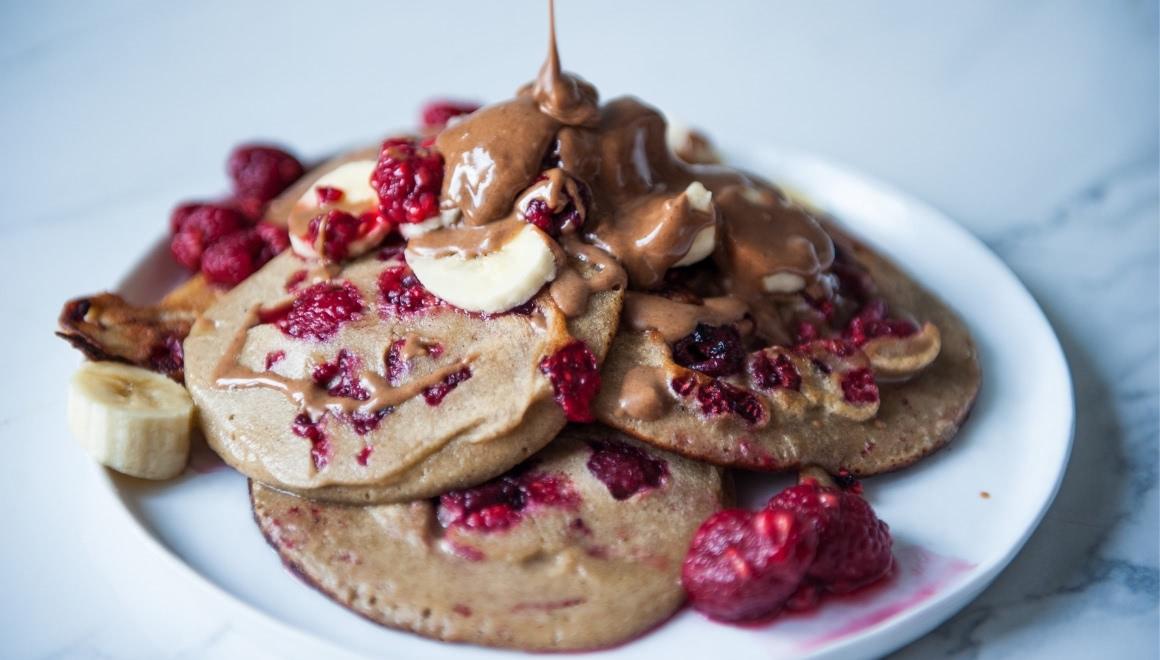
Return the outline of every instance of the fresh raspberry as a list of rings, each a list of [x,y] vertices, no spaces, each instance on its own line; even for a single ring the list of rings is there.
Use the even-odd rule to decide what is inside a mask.
[[[584,225],[585,215],[568,190],[562,190],[560,196],[560,202],[557,208],[552,208],[544,198],[537,197],[528,201],[522,213],[523,219],[551,236],[556,237],[565,232],[573,232],[578,230]],[[588,205],[588,189],[583,182],[576,180],[581,197],[585,209]],[[536,182],[545,180],[546,176],[541,176]]]
[[[202,256],[201,263],[202,273],[209,282],[229,287],[233,287],[254,273],[262,264],[266,245],[257,231],[253,229],[246,229],[227,236],[208,246]]]
[[[871,369],[861,368],[842,375],[841,386],[845,400],[855,404],[865,404],[877,402],[879,398],[879,389]]]
[[[279,148],[267,145],[241,145],[233,150],[228,158],[227,169],[234,185],[236,200],[250,218],[260,217],[263,206],[286,189],[303,175],[304,169],[302,165],[294,156]]]
[[[200,269],[202,256],[207,248],[223,238],[240,231],[247,225],[246,220],[238,211],[224,206],[211,204],[198,204],[191,208],[181,207],[175,213],[174,223],[179,222],[179,229],[172,239],[170,246],[174,257],[184,266],[193,271]],[[177,220],[179,213],[181,218]]]
[[[471,378],[472,374],[470,367],[464,366],[464,367],[448,375],[438,384],[425,388],[422,393],[426,403],[430,406],[439,406],[448,393],[457,387],[458,384]]]
[[[319,186],[315,188],[316,197],[319,205],[335,204],[341,201],[345,196],[345,192],[339,188],[327,186]]]
[[[668,475],[667,463],[637,448],[618,441],[589,441],[592,452],[586,464],[589,471],[606,486],[614,499],[625,500],[640,492],[659,487]]]
[[[483,532],[497,531],[509,528],[521,521],[526,509],[534,505],[567,508],[575,507],[579,502],[579,496],[572,487],[570,480],[565,475],[520,473],[518,468],[513,472],[475,487],[448,492],[440,497],[436,517],[444,528],[458,527]]]
[[[847,326],[842,333],[843,337],[856,346],[862,346],[871,339],[888,336],[895,337],[905,337],[918,333],[918,325],[908,320],[892,319],[888,317],[888,310],[887,303],[879,297],[867,303],[848,321]]]
[[[332,209],[313,218],[309,223],[305,240],[312,245],[317,245],[320,227],[325,227],[322,243],[323,257],[332,262],[344,261],[349,255],[350,244],[358,239],[363,229],[363,222],[351,214],[337,209]]]
[[[381,296],[380,313],[389,316],[402,316],[419,312],[439,305],[443,302],[423,286],[407,265],[386,268],[380,275],[378,282]]]
[[[817,538],[813,527],[790,511],[782,509],[754,512],[738,509],[727,509],[718,512],[706,520],[696,532],[682,567],[682,584],[688,593],[693,607],[712,618],[724,621],[747,621],[769,616],[780,610],[799,587],[815,555]]]
[[[170,228],[172,235],[181,231],[190,216],[196,211],[207,204],[203,202],[188,202],[180,205],[171,212],[170,219]]]
[[[289,237],[286,228],[265,222],[261,222],[254,226],[265,244],[266,250],[264,254],[268,254],[270,258],[279,254],[290,247]]]
[[[584,341],[576,340],[566,345],[541,361],[539,370],[547,376],[552,385],[556,402],[561,406],[568,421],[577,422],[591,422],[595,419],[591,409],[591,405],[600,387],[600,376],[596,358]]]
[[[741,371],[745,356],[739,331],[731,325],[715,326],[699,323],[692,333],[676,341],[673,346],[673,358],[676,363],[694,370],[716,377],[730,376]]]
[[[344,323],[360,318],[364,309],[360,292],[352,283],[344,281],[340,283],[322,282],[304,289],[290,305],[263,311],[259,320],[264,323],[273,323],[285,334],[295,338],[319,342],[327,341],[333,338]]]
[[[454,101],[443,99],[430,101],[422,108],[421,115],[422,127],[427,131],[439,130],[445,127],[450,119],[474,112],[479,109],[480,105],[475,103]]]
[[[778,353],[773,358],[765,350],[755,353],[749,365],[749,372],[754,383],[763,390],[785,389],[800,391],[802,379],[792,361],[784,353]]]
[[[808,572],[809,578],[822,588],[835,593],[846,593],[876,581],[888,573],[893,563],[891,551],[892,541],[887,524],[877,518],[873,510],[863,498],[852,492],[819,486],[816,482],[808,481],[784,490],[769,501],[766,510],[791,511],[810,523],[817,535],[818,544],[816,557]]]
[[[361,378],[361,358],[345,349],[340,349],[334,361],[321,363],[314,368],[311,375],[313,381],[328,392],[331,396],[348,398],[361,401],[365,401],[370,398],[370,393],[363,384]]]
[[[408,138],[389,139],[383,143],[376,167],[371,177],[371,183],[377,193],[380,204],[380,211],[384,218],[393,223],[418,223],[439,213],[439,200],[443,179],[443,158],[439,153]]]

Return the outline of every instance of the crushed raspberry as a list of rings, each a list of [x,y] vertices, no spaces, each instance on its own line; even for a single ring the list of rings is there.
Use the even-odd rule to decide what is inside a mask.
[[[170,335],[165,337],[163,341],[153,347],[149,357],[149,363],[152,370],[167,374],[179,373],[183,370],[184,362],[183,346],[180,337]]]
[[[841,386],[845,400],[855,404],[865,404],[877,402],[879,398],[879,390],[873,374],[870,369],[861,368],[842,375]]]
[[[699,405],[701,413],[709,417],[732,413],[752,425],[762,423],[767,417],[768,413],[764,405],[750,392],[719,380],[714,380],[704,383],[698,383],[696,377],[691,374],[686,374],[672,379],[671,386],[674,392],[683,397],[688,397],[694,394]]]
[[[807,354],[814,351],[822,351],[841,358],[850,357],[856,352],[856,347],[852,344],[842,339],[833,338],[827,339],[816,339],[799,345],[794,349],[801,353]]]
[[[813,527],[789,511],[780,509],[753,512],[737,509],[726,509],[715,514],[705,521],[696,532],[682,567],[682,583],[694,608],[715,619],[726,621],[746,621],[766,617],[779,611],[797,590],[814,558],[817,546],[817,536]]]
[[[861,346],[872,339],[880,337],[905,337],[918,333],[918,326],[912,321],[888,318],[888,308],[886,303],[883,299],[879,298],[866,303],[849,321],[841,336],[857,346]]]
[[[340,188],[328,186],[319,186],[315,188],[316,198],[319,205],[335,204],[341,201],[345,196],[344,191]]]
[[[315,384],[326,389],[331,396],[348,398],[363,401],[370,399],[370,394],[361,381],[361,358],[345,349],[341,349],[334,361],[321,363],[313,369],[311,376]]]
[[[324,235],[322,239],[322,256],[329,261],[336,262],[345,260],[349,254],[350,244],[359,238],[365,228],[363,222],[351,214],[337,209],[332,209],[313,218],[309,223],[305,240],[312,245],[318,245],[320,227],[324,227]]]
[[[590,407],[597,394],[600,386],[600,376],[596,358],[586,344],[579,340],[575,340],[541,361],[539,370],[547,376],[552,385],[556,402],[561,406],[568,421],[577,422],[590,422],[595,419]]]
[[[554,209],[548,205],[546,200],[538,197],[530,200],[522,213],[523,219],[553,237],[558,237],[561,233],[579,230],[586,219],[570,193],[563,190],[561,196],[563,200],[558,209]],[[580,187],[581,195],[586,198],[582,200],[587,207],[587,189],[581,182],[577,182]]]
[[[450,119],[474,112],[480,108],[479,104],[467,102],[461,102],[449,100],[434,100],[429,102],[422,108],[421,115],[422,127],[426,130],[431,131],[444,128]]]
[[[579,496],[572,488],[570,480],[565,475],[517,473],[506,475],[472,488],[452,491],[441,496],[436,517],[444,528],[458,527],[483,532],[496,531],[510,528],[521,520],[526,509],[535,505],[570,508],[579,503]]]
[[[821,588],[834,593],[846,593],[867,585],[885,576],[892,567],[892,541],[888,526],[878,518],[867,502],[855,493],[820,486],[813,480],[786,489],[770,500],[766,509],[792,512],[812,526],[817,535],[818,543],[816,556],[807,574],[810,581]]]
[[[779,353],[773,358],[765,351],[755,353],[749,365],[749,372],[754,383],[762,390],[786,389],[800,391],[802,379],[792,361],[785,354]]]
[[[279,148],[265,145],[243,145],[234,149],[228,158],[227,168],[234,185],[235,197],[247,215],[253,218],[259,217],[265,204],[282,192],[303,175],[304,171],[303,166],[294,156]]]
[[[383,143],[376,167],[371,177],[371,183],[377,193],[383,217],[394,223],[417,223],[437,214],[443,178],[443,158],[439,153],[408,138],[389,139]]]
[[[333,338],[344,323],[361,318],[363,307],[361,295],[353,284],[344,281],[340,283],[323,282],[311,286],[302,291],[289,306],[268,310],[262,313],[259,320],[264,323],[275,323],[284,334],[295,338],[319,342],[327,341]]]
[[[692,333],[678,340],[673,345],[673,358],[676,363],[694,370],[716,377],[725,377],[741,371],[745,356],[739,331],[731,325],[713,326],[699,323]]]
[[[285,358],[285,352],[281,350],[268,352],[265,358],[265,369],[268,371],[279,362]]]
[[[363,447],[363,448],[356,457],[358,464],[366,467],[373,452],[373,446],[368,445]]]
[[[314,466],[318,471],[325,468],[329,462],[331,450],[330,444],[324,430],[325,422],[325,416],[315,423],[308,415],[304,413],[298,415],[292,422],[291,430],[296,435],[309,440],[312,444],[311,455]]]
[[[381,421],[395,410],[392,406],[377,410],[368,412],[361,411],[355,412],[345,416],[353,429],[358,435],[365,435],[377,429]]]
[[[659,487],[668,475],[668,469],[665,461],[653,457],[640,449],[621,442],[620,441],[589,441],[592,453],[587,462],[587,469],[606,486],[614,499],[623,500],[643,491]]]
[[[378,282],[381,295],[380,312],[386,315],[401,316],[414,313],[440,305],[442,301],[427,290],[414,275],[409,267],[404,265],[387,268],[380,274]]]
[[[448,393],[457,387],[458,384],[471,378],[472,374],[470,367],[464,366],[464,367],[448,375],[439,384],[425,388],[422,393],[426,403],[430,406],[439,406]]]

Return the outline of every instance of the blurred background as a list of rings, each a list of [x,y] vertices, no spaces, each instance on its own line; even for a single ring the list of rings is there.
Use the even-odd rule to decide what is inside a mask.
[[[902,656],[1075,657],[1106,651],[1113,640],[1128,655],[1157,657],[1157,614],[1158,288],[1158,9],[1156,0],[1042,0],[757,2],[558,0],[558,34],[563,64],[597,84],[604,98],[633,93],[737,150],[782,145],[814,152],[896,185],[945,211],[989,244],[1027,284],[1057,328],[1073,370],[1079,410],[1073,461],[1056,504],[1021,556],[976,603]],[[5,285],[5,343],[22,348],[16,366],[41,353],[69,360],[48,332],[58,302],[82,289],[112,284],[160,234],[175,202],[227,188],[223,161],[232,145],[257,138],[275,140],[310,158],[414,124],[422,101],[439,95],[486,101],[502,99],[535,74],[546,47],[545,8],[540,0],[496,2],[83,2],[2,0],[0,12],[0,176],[9,183],[0,228],[5,254],[18,255],[68,245],[66,265],[37,289],[44,303]],[[34,470],[21,470],[0,487],[18,506],[9,523],[33,540],[3,550],[0,650],[13,657],[248,657],[247,641],[207,620],[160,621],[142,593],[113,590],[109,576],[61,543],[78,522],[73,493]],[[4,394],[11,415],[59,414],[36,387],[9,384]],[[46,465],[45,447],[7,436],[12,461]],[[6,259],[0,266],[2,282],[27,282],[28,259]],[[51,463],[64,475],[80,474],[83,458],[76,451]]]

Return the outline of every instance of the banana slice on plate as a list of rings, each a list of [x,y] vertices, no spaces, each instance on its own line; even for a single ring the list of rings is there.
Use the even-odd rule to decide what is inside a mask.
[[[130,365],[112,362],[86,362],[74,375],[70,384],[68,404],[68,418],[70,430],[80,445],[98,462],[121,473],[141,478],[158,480],[172,478],[181,473],[188,462],[193,415],[193,402],[186,389],[181,385],[160,374]]]

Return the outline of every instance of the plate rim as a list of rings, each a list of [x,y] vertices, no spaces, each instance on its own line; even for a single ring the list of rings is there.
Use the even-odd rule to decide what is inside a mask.
[[[984,243],[946,213],[892,185],[827,158],[794,148],[772,145],[746,149],[726,149],[725,153],[745,155],[736,162],[755,165],[754,170],[761,176],[771,162],[792,163],[803,170],[810,169],[827,177],[845,179],[918,210],[941,225],[940,229],[952,233],[956,241],[969,245],[1015,285],[1015,289],[1046,330],[1051,342],[1048,359],[1055,364],[1063,378],[1063,412],[1067,417],[1064,445],[1054,472],[1053,482],[1027,525],[1005,552],[974,565],[969,578],[937,594],[920,604],[807,654],[815,658],[875,656],[898,649],[931,631],[963,609],[994,581],[1019,553],[1040,525],[1059,492],[1073,448],[1075,431],[1075,395],[1071,369],[1054,328],[1039,304],[1019,277]],[[362,657],[361,652],[309,631],[300,629],[238,596],[199,571],[165,543],[141,517],[117,483],[118,477],[106,468],[93,464],[102,492],[115,506],[117,519],[170,571],[200,593],[221,603],[285,640],[289,638],[298,648],[313,647],[331,652]],[[115,288],[119,291],[134,279],[135,273],[157,251],[156,247],[137,258]],[[892,259],[890,248],[869,241]]]

